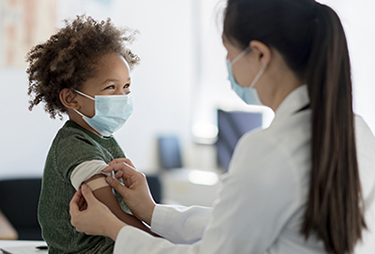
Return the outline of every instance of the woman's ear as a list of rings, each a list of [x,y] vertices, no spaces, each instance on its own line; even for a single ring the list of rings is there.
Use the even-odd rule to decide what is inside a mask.
[[[252,40],[249,44],[250,49],[251,49],[257,54],[256,56],[259,62],[259,64],[261,67],[268,66],[270,65],[272,58],[272,51],[269,46],[268,46],[262,42],[256,40]]]
[[[61,90],[59,96],[61,103],[68,109],[74,109],[79,110],[80,108],[80,106],[77,100],[76,99],[76,94],[72,90],[68,88],[65,88]]]

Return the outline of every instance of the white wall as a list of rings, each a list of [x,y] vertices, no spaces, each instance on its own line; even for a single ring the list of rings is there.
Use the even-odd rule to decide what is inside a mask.
[[[125,126],[115,135],[128,156],[132,159],[140,170],[151,172],[157,169],[156,144],[155,139],[158,134],[167,132],[179,135],[183,144],[187,143],[190,138],[190,101],[192,73],[192,43],[191,26],[192,22],[191,1],[161,0],[157,1],[141,0],[113,1],[113,6],[101,10],[90,4],[97,2],[88,0],[72,1],[59,0],[59,19],[70,17],[86,11],[88,15],[103,16],[103,12],[110,15],[116,25],[138,29],[140,33],[132,48],[142,59],[141,63],[132,74],[132,89],[135,106],[135,111]],[[27,94],[28,82],[24,69],[0,68],[0,79],[2,91],[0,95],[0,132],[2,136],[0,143],[0,178],[15,175],[41,175],[46,157],[50,144],[59,128],[63,125],[64,121],[50,119],[48,114],[44,112],[42,105],[36,107],[32,112],[28,112],[28,99]]]
[[[375,58],[375,18],[374,14],[375,8],[375,1],[371,0],[358,0],[354,1],[350,0],[318,0],[321,2],[333,8],[338,14],[344,27],[347,38],[351,61],[353,88],[354,110],[357,114],[361,115],[370,127],[373,133],[375,133],[375,116],[374,112],[375,108],[375,102],[374,98],[375,92],[375,81],[373,75],[375,68],[374,60]]]
[[[351,59],[352,71],[354,106],[354,111],[363,117],[375,134],[375,101],[373,97],[375,93],[375,83],[373,75],[375,68],[374,60],[375,58],[375,15],[373,15],[375,8],[375,0],[316,0],[319,2],[324,3],[333,8],[338,14],[344,27],[348,42],[349,52]],[[217,0],[200,1],[201,11],[200,39],[201,53],[198,58],[201,60],[199,74],[200,80],[198,88],[199,93],[197,107],[201,110],[196,110],[193,114],[193,120],[195,124],[215,124],[216,118],[212,112],[219,106],[242,109],[252,109],[240,100],[230,88],[229,82],[226,80],[227,74],[225,63],[225,50],[221,43],[221,36],[220,11],[225,5],[225,1]],[[272,118],[272,114],[267,110],[263,112],[267,118],[266,126]],[[254,106],[253,110],[258,110]]]
[[[156,149],[156,136],[161,133],[175,133],[181,137],[186,165],[192,167],[211,167],[214,163],[214,150],[207,146],[195,146],[191,140],[191,125],[194,118],[200,117],[198,113],[202,110],[204,98],[198,102],[197,82],[210,82],[218,85],[216,76],[226,79],[225,61],[221,55],[220,37],[216,34],[209,38],[205,32],[206,27],[202,27],[204,41],[198,42],[193,39],[201,33],[192,26],[197,23],[198,14],[192,8],[204,3],[197,0],[178,1],[174,0],[109,0],[114,6],[102,8],[100,0],[59,0],[59,20],[85,12],[99,19],[111,16],[116,25],[138,29],[140,33],[132,48],[143,60],[132,74],[132,83],[135,106],[135,112],[124,127],[116,133],[116,137],[128,156],[132,159],[140,170],[151,172],[158,168]],[[0,178],[12,175],[41,175],[46,155],[56,132],[65,121],[51,120],[40,104],[32,112],[28,112],[27,77],[23,68],[0,68],[0,132],[2,136],[0,143]],[[355,111],[361,114],[375,133],[375,100],[371,98],[375,93],[373,77],[375,53],[375,33],[374,29],[375,19],[372,14],[375,9],[375,2],[371,0],[363,0],[353,1],[349,0],[331,1],[325,1],[337,10],[343,22],[349,42],[353,70]],[[215,58],[215,65],[207,62],[207,57],[203,59],[201,65],[195,62],[201,54],[206,54],[207,44],[213,52],[220,52]],[[201,69],[213,77],[201,76],[197,67],[204,65]],[[218,10],[214,9],[211,13],[206,13],[214,20]],[[215,7],[214,0],[205,3]],[[211,24],[212,29],[217,29],[213,20]],[[216,73],[211,66],[218,66]],[[211,46],[216,41],[218,46]],[[207,17],[203,12],[201,17]],[[199,80],[198,76],[204,79]]]

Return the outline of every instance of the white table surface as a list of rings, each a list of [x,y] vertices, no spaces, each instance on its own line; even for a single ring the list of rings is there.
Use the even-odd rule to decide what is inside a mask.
[[[6,249],[8,247],[20,247],[24,246],[26,247],[30,246],[30,252],[28,253],[47,253],[47,251],[44,251],[38,250],[34,247],[39,246],[44,246],[47,244],[43,241],[30,241],[12,240],[0,240],[0,248]],[[0,250],[0,254],[3,254],[2,250],[1,252]]]

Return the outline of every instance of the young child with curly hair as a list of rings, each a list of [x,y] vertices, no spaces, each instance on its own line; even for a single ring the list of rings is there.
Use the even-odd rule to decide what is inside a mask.
[[[105,204],[118,217],[127,223],[152,233],[144,224],[133,216],[118,193],[114,193],[106,181],[102,171],[114,159],[125,158],[124,153],[112,135],[112,133],[121,128],[132,112],[133,108],[130,90],[130,69],[139,62],[139,58],[124,45],[133,41],[134,34],[125,29],[117,29],[110,20],[98,22],[90,17],[78,16],[73,22],[65,21],[66,26],[44,43],[36,46],[27,54],[29,82],[28,94],[35,96],[30,102],[30,110],[41,102],[45,102],[45,110],[53,119],[57,115],[62,119],[62,113],[66,113],[69,119],[59,131],[54,139],[46,160],[38,210],[38,217],[42,230],[42,235],[49,248],[49,253],[112,253],[114,242],[109,238],[101,236],[92,236],[77,232],[70,223],[69,202],[82,183],[86,183],[93,191],[96,197]]]

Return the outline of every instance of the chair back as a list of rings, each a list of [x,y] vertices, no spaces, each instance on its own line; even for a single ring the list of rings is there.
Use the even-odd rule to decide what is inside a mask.
[[[30,178],[28,179],[14,179],[0,180],[0,208],[9,221],[16,230],[20,240],[42,240],[40,228],[37,217],[37,210],[41,186],[42,178]]]

